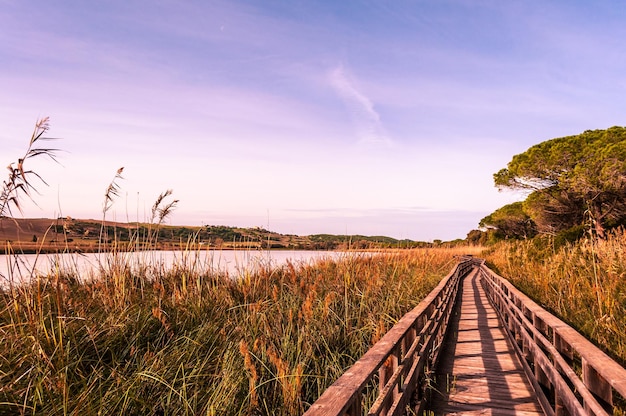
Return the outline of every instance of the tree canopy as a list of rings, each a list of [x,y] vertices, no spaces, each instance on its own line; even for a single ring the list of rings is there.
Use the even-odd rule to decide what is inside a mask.
[[[523,153],[514,156],[505,168],[494,174],[495,185],[501,189],[514,189],[528,191],[528,196],[522,205],[522,211],[532,219],[541,233],[556,233],[582,224],[589,220],[598,236],[603,237],[607,228],[626,223],[626,127],[612,127],[605,130],[588,130],[578,135],[552,139],[533,146]]]
[[[517,202],[503,206],[491,214],[485,217],[480,221],[479,226],[482,228],[493,230],[499,239],[518,238],[527,238],[532,237],[536,234],[536,230],[534,222],[528,214],[524,211],[522,202]]]

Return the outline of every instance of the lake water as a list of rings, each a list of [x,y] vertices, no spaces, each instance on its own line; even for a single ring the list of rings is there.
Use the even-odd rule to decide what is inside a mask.
[[[14,256],[0,255],[0,285],[5,285],[10,279],[14,281],[24,281],[41,274],[53,273],[57,270],[67,270],[75,272],[83,278],[97,277],[100,269],[110,269],[120,264],[127,264],[136,270],[146,265],[164,270],[177,266],[184,266],[200,272],[209,271],[226,273],[235,278],[261,268],[272,268],[282,266],[289,261],[297,265],[313,263],[322,259],[331,259],[358,254],[354,253],[323,251],[272,251],[250,250],[199,250],[197,251],[148,251],[111,254],[105,253],[91,253],[81,254],[75,253],[40,255],[31,254]]]

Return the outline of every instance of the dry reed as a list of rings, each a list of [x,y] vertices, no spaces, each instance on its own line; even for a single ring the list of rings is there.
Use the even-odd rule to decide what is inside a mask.
[[[550,240],[543,240],[512,242],[500,244],[486,255],[486,259],[502,275],[544,307],[556,314],[621,362],[626,364],[626,271],[626,232],[622,229],[614,231],[604,240],[586,238],[574,243],[555,249]]]
[[[12,216],[12,206],[21,212],[21,200],[24,196],[32,200],[32,193],[37,191],[35,187],[35,179],[46,184],[42,177],[33,170],[27,167],[31,160],[39,157],[44,156],[56,161],[56,156],[58,149],[39,147],[39,143],[55,139],[43,136],[49,129],[49,118],[45,117],[37,121],[26,150],[23,156],[18,158],[17,162],[10,163],[8,167],[9,175],[7,179],[3,181],[2,188],[0,195],[0,220],[6,217]]]
[[[468,254],[464,249],[421,249],[376,255],[348,255],[338,260],[323,260],[314,265],[290,263],[280,268],[263,267],[256,273],[234,278],[201,269],[187,256],[169,267],[147,261],[138,265],[113,241],[109,247],[105,218],[119,190],[120,168],[105,193],[100,243],[107,251],[97,275],[88,280],[74,269],[57,267],[26,282],[0,288],[0,414],[54,414],[75,415],[120,414],[292,415],[303,412],[319,395],[405,313],[416,305],[453,266],[455,254]],[[36,173],[23,167],[26,160],[43,154],[54,158],[54,150],[34,147],[48,129],[48,119],[39,120],[26,153],[10,171],[10,178],[3,183],[1,215],[11,214],[10,207],[20,208],[19,198],[33,190],[31,177],[42,179]],[[153,219],[158,218],[155,232],[133,237],[139,248],[155,243],[159,226],[178,202],[165,202],[171,190],[160,196],[153,208]],[[186,247],[190,254],[195,250],[195,241],[189,241]]]
[[[257,273],[234,278],[202,272],[186,263],[150,271],[150,263],[142,269],[124,263],[125,257],[118,257],[115,269],[89,282],[59,269],[28,284],[0,292],[0,413],[33,414],[216,414],[225,415],[264,414],[300,414],[383,333],[421,300],[453,266],[455,251],[443,249],[420,249],[381,255],[348,255],[336,261],[324,260],[315,265],[290,263],[280,268],[263,268]]]

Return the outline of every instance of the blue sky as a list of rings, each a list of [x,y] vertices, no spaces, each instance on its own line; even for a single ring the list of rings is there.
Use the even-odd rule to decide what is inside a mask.
[[[24,210],[24,217],[102,218],[103,193],[119,167],[125,166],[120,195],[106,217],[122,221],[146,220],[156,195],[170,188],[180,203],[170,220],[172,224],[254,226],[301,235],[316,233],[381,235],[422,240],[464,238],[486,214],[522,196],[496,191],[491,175],[506,165],[513,155],[547,139],[626,124],[626,3],[622,1],[468,1],[464,0],[384,1],[36,1],[0,0],[0,162],[7,164],[21,155],[37,118],[51,116],[51,137],[59,137],[60,165],[42,159],[31,164],[49,183]]]

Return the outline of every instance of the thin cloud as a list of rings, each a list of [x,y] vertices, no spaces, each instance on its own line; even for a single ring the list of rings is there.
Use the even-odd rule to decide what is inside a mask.
[[[315,216],[324,215],[333,215],[339,217],[361,217],[384,216],[413,215],[422,213],[439,212],[445,212],[442,210],[437,210],[431,207],[419,207],[380,208],[304,208],[288,208],[283,210],[286,212],[301,214],[307,214]]]
[[[360,142],[370,144],[379,144],[390,145],[391,141],[387,134],[381,121],[380,116],[375,109],[371,100],[361,91],[357,88],[344,69],[342,64],[330,72],[330,83],[337,93],[342,99],[346,107],[350,114],[357,131],[357,135]]]

